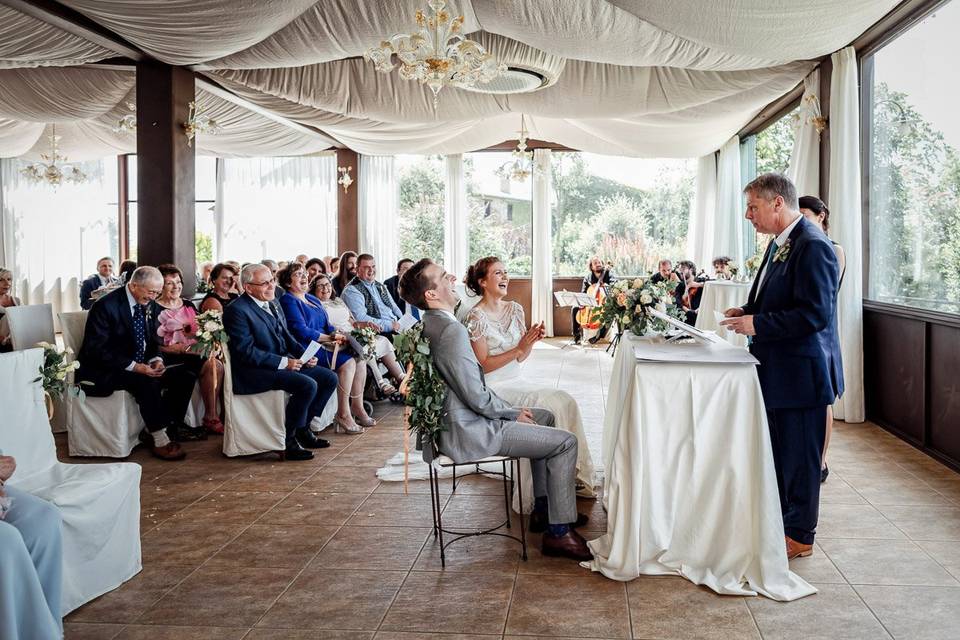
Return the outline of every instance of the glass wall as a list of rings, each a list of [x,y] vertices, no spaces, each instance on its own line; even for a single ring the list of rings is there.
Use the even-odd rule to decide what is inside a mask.
[[[554,190],[552,239],[555,276],[581,276],[587,272],[587,261],[594,255],[613,263],[613,271],[620,275],[641,275],[653,271],[661,258],[677,261],[685,258],[689,212],[694,193],[696,162],[688,159],[646,159],[606,156],[576,152],[553,152],[552,157],[553,185]]]
[[[399,182],[398,243],[398,256],[414,259],[427,258],[443,263],[444,258],[444,197],[445,175],[444,162],[442,156],[398,155],[395,160]]]
[[[956,76],[956,61],[960,56],[960,43],[956,36],[956,25],[960,23],[960,2],[949,3],[863,61],[864,104],[861,111],[869,124],[869,138],[864,141],[868,179],[865,189],[868,195],[869,265],[867,297],[877,301],[960,314],[960,120],[955,116],[959,97],[957,83],[948,80]]]
[[[521,181],[510,179],[508,165],[512,164],[512,154],[508,152],[465,153],[464,164],[465,178],[467,183],[469,259],[471,263],[487,256],[497,256],[501,258],[512,276],[530,276],[532,264],[532,175]]]

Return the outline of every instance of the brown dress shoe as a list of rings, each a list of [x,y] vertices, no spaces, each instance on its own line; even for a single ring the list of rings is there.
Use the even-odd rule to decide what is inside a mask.
[[[171,442],[162,447],[151,446],[151,452],[154,456],[164,460],[173,461],[180,460],[186,457],[186,453],[177,442]]]
[[[531,533],[542,533],[547,530],[549,523],[547,513],[543,512],[533,511],[529,517],[529,526],[528,528]],[[589,517],[584,514],[578,513],[577,520],[573,523],[568,524],[573,528],[583,528],[589,521]]]
[[[542,543],[541,550],[544,556],[564,557],[580,561],[588,561],[593,559],[592,554],[587,546],[585,539],[579,534],[571,528],[567,533],[562,536],[552,536],[546,533],[542,538]]]
[[[785,536],[787,558],[790,560],[799,557],[810,557],[813,553],[813,544],[805,544],[794,540],[788,536]]]

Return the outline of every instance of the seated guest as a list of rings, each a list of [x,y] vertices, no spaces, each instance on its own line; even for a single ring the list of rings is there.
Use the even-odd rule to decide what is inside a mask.
[[[245,293],[227,307],[224,313],[224,324],[230,339],[229,347],[232,366],[234,394],[254,394],[279,389],[290,394],[285,413],[285,460],[305,460],[314,458],[309,449],[328,447],[330,443],[314,436],[308,427],[312,419],[320,415],[337,386],[338,376],[328,369],[316,366],[318,361],[316,356],[303,364],[298,358],[302,351],[298,342],[289,332],[284,315],[274,300],[275,282],[265,266],[258,264],[247,265],[241,273],[240,279]]]
[[[165,264],[157,267],[164,279],[163,289],[156,302],[163,308],[158,319],[159,323],[158,334],[163,340],[160,350],[168,365],[178,363],[191,369],[199,377],[201,394],[204,405],[204,416],[201,424],[209,433],[222,434],[224,429],[218,408],[222,393],[223,366],[220,360],[215,358],[202,358],[197,354],[190,352],[190,347],[196,343],[196,336],[198,329],[196,320],[197,310],[192,301],[183,299],[181,295],[183,289],[182,274],[179,268],[171,264]]]
[[[93,383],[83,387],[86,394],[93,397],[106,397],[118,390],[125,390],[135,398],[147,429],[139,436],[157,458],[176,461],[186,456],[178,443],[170,441],[166,428],[172,428],[174,436],[183,439],[198,439],[206,436],[198,429],[191,429],[182,423],[197,378],[187,367],[165,368],[164,360],[159,351],[158,318],[163,308],[155,302],[163,287],[163,277],[156,268],[147,266],[136,269],[126,285],[102,297],[89,311],[78,359],[81,363],[76,375],[77,381]]]
[[[696,323],[696,319],[703,291],[703,282],[705,278],[696,276],[696,265],[691,261],[685,260],[678,263],[678,268],[680,276],[684,283],[685,289],[683,296],[682,302],[686,315],[686,323],[693,325]]]
[[[395,275],[385,280],[383,284],[387,289],[398,308],[403,314],[407,313],[408,305],[410,310],[410,315],[419,321],[420,315],[419,310],[415,307],[410,306],[399,296],[398,286],[399,280],[408,268],[413,265],[413,260],[407,259],[401,259],[397,264],[397,270]]]
[[[348,334],[338,333],[335,327],[330,324],[327,314],[320,300],[308,293],[309,283],[306,270],[298,263],[294,263],[280,273],[280,285],[286,292],[279,301],[287,321],[290,331],[305,350],[312,340],[325,345],[339,344],[340,348],[335,365],[331,367],[333,352],[322,348],[317,355],[320,366],[336,369],[339,378],[338,391],[338,411],[335,422],[337,431],[343,430],[350,434],[363,434],[363,427],[373,427],[377,423],[367,414],[363,406],[363,394],[366,381],[366,365],[357,361],[357,352],[348,345]]]
[[[307,274],[308,282],[321,273],[326,273],[326,264],[319,258],[310,258],[304,266]]]
[[[305,265],[309,257],[305,254],[299,254],[294,260],[294,262],[297,262],[301,264],[301,265]]]
[[[210,277],[210,289],[201,302],[200,311],[205,312],[211,310],[215,310],[222,313],[229,304],[239,296],[235,292],[235,282],[238,278],[240,272],[229,263],[219,263],[213,267]]]
[[[9,326],[6,318],[4,309],[9,307],[21,305],[21,301],[17,298],[13,296],[13,275],[10,270],[0,267],[0,352],[7,352],[13,350],[10,341]]]
[[[543,409],[513,407],[487,388],[480,365],[471,347],[467,328],[457,320],[453,312],[458,300],[455,288],[455,277],[427,258],[412,266],[400,280],[400,290],[406,302],[424,310],[423,333],[430,340],[432,360],[446,388],[442,417],[444,430],[439,435],[438,450],[460,464],[494,455],[530,458],[535,499],[531,528],[538,519],[546,530],[542,539],[543,555],[568,557],[580,561],[590,560],[592,556],[583,538],[573,529],[586,523],[586,518],[577,514],[575,488],[578,439],[571,433],[550,427],[554,422],[553,414]]]
[[[278,263],[270,259],[263,259],[260,263],[268,268],[271,272],[272,277],[277,280],[278,274],[280,270]],[[278,285],[275,289],[275,297],[278,301],[282,295],[286,292]]]
[[[224,263],[234,267],[234,272],[238,275],[233,280],[233,292],[238,296],[242,295],[244,292],[241,285],[239,275],[241,272],[242,268],[240,263],[232,260],[224,261]],[[250,263],[246,263],[245,266]]]
[[[62,572],[62,523],[59,510],[53,504],[6,484],[17,468],[14,457],[0,455],[0,638],[15,640],[60,640],[63,636],[61,608]]]
[[[343,291],[350,282],[356,277],[357,271],[357,254],[352,251],[343,252],[338,260],[339,268],[332,280],[335,297],[341,297]]]
[[[329,265],[328,274],[332,276],[336,276],[338,274],[339,268],[340,259],[337,255],[330,258]]]
[[[362,254],[357,257],[357,275],[344,289],[341,295],[356,320],[362,322],[368,322],[377,325],[381,333],[387,334],[399,332],[400,328],[398,321],[403,315],[391,297],[389,292],[383,284],[375,280],[376,272],[376,262],[371,254]]]
[[[97,263],[97,272],[87,278],[81,283],[80,292],[80,304],[82,309],[87,310],[92,306],[96,299],[92,294],[97,290],[112,285],[116,285],[120,283],[119,279],[113,276],[114,263],[111,257],[103,257]]]
[[[676,305],[681,308],[683,307],[683,296],[685,292],[685,284],[678,275],[672,268],[672,262],[668,259],[659,260],[658,267],[658,272],[652,275],[650,282],[654,283],[667,282],[674,283],[674,289],[673,293]]]
[[[199,265],[198,272],[196,276],[196,291],[199,293],[207,293],[210,289],[210,275],[215,263],[207,261]]]
[[[404,376],[403,370],[396,359],[394,347],[390,339],[382,335],[378,335],[375,342],[375,355],[367,360],[370,371],[382,395],[398,399],[397,388],[402,383]],[[322,304],[328,316],[329,321],[339,332],[349,335],[353,328],[367,326],[379,331],[376,325],[357,322],[342,299],[332,297],[333,289],[329,276],[320,273],[311,285],[311,292]],[[382,376],[378,363],[382,363],[396,383],[396,388]]]
[[[734,275],[731,268],[732,259],[726,256],[719,256],[713,259],[712,263],[715,279],[722,280],[732,280]]]
[[[133,273],[138,268],[137,262],[130,260],[125,260],[121,262],[118,276],[120,284],[128,284]]]
[[[335,257],[332,256],[326,256],[323,258],[324,268],[324,273],[329,274],[335,273],[334,272],[331,267],[331,264]]]
[[[277,263],[278,267],[278,271],[283,269],[287,267],[289,263],[286,261],[280,261]]]

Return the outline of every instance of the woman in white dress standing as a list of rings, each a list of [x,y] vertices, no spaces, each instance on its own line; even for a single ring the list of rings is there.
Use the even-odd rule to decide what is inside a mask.
[[[487,385],[495,393],[514,406],[544,408],[554,413],[556,427],[574,433],[578,440],[577,493],[582,496],[594,497],[594,467],[584,433],[580,411],[576,401],[571,395],[559,389],[538,385],[522,376],[521,364],[529,356],[534,344],[544,336],[543,325],[539,324],[526,329],[523,309],[518,303],[505,300],[508,290],[509,276],[503,263],[497,257],[486,257],[469,268],[465,281],[467,288],[482,298],[467,315],[466,323],[474,351],[484,371]],[[523,495],[531,498],[524,500],[523,512],[529,512],[532,507],[532,490],[529,466],[525,463]]]

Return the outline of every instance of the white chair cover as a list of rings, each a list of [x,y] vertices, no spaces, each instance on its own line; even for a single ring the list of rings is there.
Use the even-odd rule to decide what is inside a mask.
[[[16,457],[18,469],[10,481],[11,485],[50,502],[58,507],[63,518],[63,558],[64,576],[62,608],[64,614],[118,586],[141,570],[139,518],[140,514],[140,465],[129,463],[89,464],[77,465],[58,462],[54,442],[47,421],[40,382],[34,382],[43,357],[40,348],[0,355],[0,404],[3,408],[4,419],[0,421],[0,438],[5,454]]]
[[[55,345],[55,336],[52,309],[52,305],[48,303],[8,307],[6,312],[10,333],[11,342],[13,350],[22,350],[36,347],[37,343],[42,341]]]
[[[272,451],[283,451],[285,447],[285,407],[287,398],[285,392],[277,390],[258,394],[234,395],[233,391],[229,347],[224,347],[224,380],[223,399],[225,411],[225,430],[223,444],[223,454],[229,457],[262,453]]]
[[[128,456],[138,442],[138,434],[145,426],[140,414],[138,406],[133,396],[124,391],[117,391],[107,397],[80,397],[69,391],[65,398],[67,413],[68,443],[70,456],[94,456],[122,458]],[[78,353],[82,341],[87,315],[86,311],[60,313],[64,343]]]

